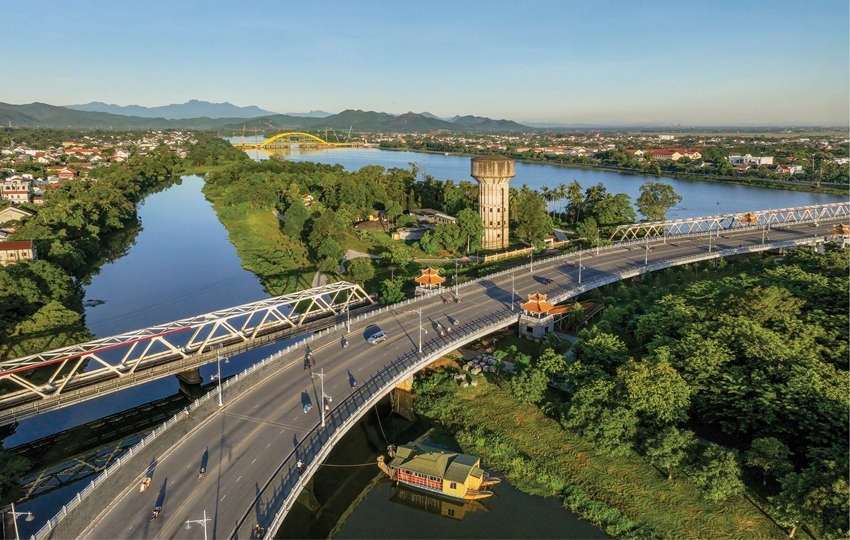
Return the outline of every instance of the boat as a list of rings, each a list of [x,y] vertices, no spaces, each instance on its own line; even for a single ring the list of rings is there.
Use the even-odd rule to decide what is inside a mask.
[[[398,447],[392,446],[388,447],[390,462],[386,462],[384,456],[378,456],[378,467],[394,481],[407,486],[457,499],[470,500],[483,499],[494,495],[488,488],[500,482],[500,478],[490,477],[480,466],[480,458],[436,448],[413,442]]]

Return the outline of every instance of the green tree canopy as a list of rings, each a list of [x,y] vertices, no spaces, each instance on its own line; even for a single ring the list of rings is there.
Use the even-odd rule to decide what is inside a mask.
[[[362,283],[373,278],[375,274],[374,267],[370,259],[366,257],[352,259],[346,263],[346,274],[347,278],[356,283]]]
[[[653,220],[664,220],[668,210],[677,204],[682,201],[682,197],[676,193],[671,185],[660,182],[647,181],[639,187],[640,194],[637,200],[638,211],[648,219]]]

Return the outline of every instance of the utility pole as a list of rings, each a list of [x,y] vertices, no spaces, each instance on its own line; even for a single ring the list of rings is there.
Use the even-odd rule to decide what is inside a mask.
[[[578,283],[581,284],[582,276],[582,250],[579,250],[579,268],[578,279]]]
[[[207,518],[205,510],[204,509],[203,514],[204,518],[200,520],[185,520],[186,529],[191,529],[191,524],[195,523],[203,525],[204,529],[204,540],[207,540],[207,521],[209,521],[213,518]]]
[[[459,296],[458,272],[458,261],[459,260],[455,259],[456,270],[455,275],[455,296]]]
[[[534,247],[532,246],[530,254],[531,259],[530,266],[530,272],[534,273],[533,272],[533,251]]]
[[[512,287],[511,306],[511,311],[515,311],[515,284],[514,275],[512,272],[511,276],[512,280]]]
[[[419,354],[422,354],[422,318],[421,305],[418,311],[419,315]]]
[[[648,263],[649,243],[648,242],[649,236],[648,234],[644,237],[646,238],[645,253],[645,266],[649,264]]]

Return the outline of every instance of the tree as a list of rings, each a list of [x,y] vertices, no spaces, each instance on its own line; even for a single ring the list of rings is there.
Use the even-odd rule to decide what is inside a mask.
[[[370,259],[366,257],[349,260],[346,265],[346,274],[351,281],[361,284],[368,280],[373,278],[375,273],[373,265]]]
[[[582,187],[578,181],[574,179],[566,188],[566,197],[568,200],[568,211],[571,216],[574,224],[579,219],[581,212],[584,199]]]
[[[317,264],[317,270],[325,274],[335,274],[339,272],[340,262],[339,260],[331,257],[323,257]]]
[[[541,194],[524,186],[518,194],[516,202],[511,204],[515,211],[516,221],[515,231],[517,235],[524,243],[531,245],[552,232],[554,226],[550,216],[546,212],[545,203]]]
[[[698,462],[690,472],[690,479],[702,491],[705,498],[714,502],[722,501],[744,492],[744,485],[740,478],[740,469],[737,457],[737,452],[733,450],[728,450],[711,442],[703,453]]]
[[[664,220],[668,210],[677,204],[682,201],[682,197],[676,193],[671,185],[660,182],[647,181],[639,187],[640,195],[636,201],[637,207],[639,212],[651,220]]]
[[[6,504],[18,500],[19,482],[23,479],[23,475],[29,470],[30,463],[26,458],[0,448],[0,504]]]
[[[384,280],[381,285],[380,292],[380,300],[383,304],[387,305],[400,302],[405,300],[405,295],[400,286],[396,280]]]
[[[619,337],[612,334],[593,330],[580,338],[573,347],[575,357],[584,363],[598,366],[610,374],[614,374],[619,366],[625,363],[629,358],[626,346]]]
[[[690,402],[690,388],[667,360],[667,354],[658,354],[658,359],[648,359],[638,362],[631,359],[618,370],[618,378],[623,381],[626,391],[628,405],[639,414],[647,423],[673,423],[685,420]]]
[[[398,267],[403,268],[408,264],[410,257],[410,251],[405,245],[394,243],[389,246],[387,250],[382,254],[382,258],[387,264]]]
[[[408,214],[400,215],[394,224],[398,227],[408,227],[413,226],[417,224],[416,218],[412,215]]]
[[[543,399],[548,382],[548,377],[542,371],[531,369],[523,369],[511,379],[510,387],[512,393],[517,400],[523,403],[538,403]]]
[[[615,381],[608,377],[603,376],[594,380],[590,380],[575,392],[571,400],[566,418],[563,421],[566,427],[576,429],[585,437],[591,441],[601,450],[611,455],[624,455],[631,451],[633,438],[637,432],[638,420],[633,411],[618,404],[620,400]]]
[[[284,214],[284,220],[283,233],[295,239],[300,239],[302,235],[304,226],[309,216],[308,211],[300,199],[294,201],[289,207]]]
[[[558,353],[551,348],[546,348],[536,361],[537,368],[549,377],[557,373],[562,373],[566,368],[566,359],[564,355]]]
[[[658,434],[646,440],[645,445],[645,456],[651,464],[667,471],[668,481],[673,479],[673,469],[678,466],[687,456],[696,441],[692,432],[685,430],[680,430],[673,426],[668,426]]]
[[[458,213],[456,223],[461,235],[461,239],[465,244],[467,253],[480,249],[484,231],[482,221],[478,213],[466,207]]]
[[[332,238],[326,238],[320,245],[317,250],[317,258],[330,258],[335,260],[338,266],[339,262],[345,254],[345,250]]]
[[[782,477],[793,471],[793,465],[788,461],[789,449],[782,442],[775,438],[771,437],[754,439],[751,444],[750,450],[745,454],[745,464],[752,467],[760,469],[763,476],[763,485],[766,485],[767,479],[770,476],[777,478]]]

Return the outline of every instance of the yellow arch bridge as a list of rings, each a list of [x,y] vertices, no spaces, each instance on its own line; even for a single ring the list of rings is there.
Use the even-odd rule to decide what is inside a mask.
[[[323,148],[356,147],[361,145],[357,142],[329,142],[309,133],[299,132],[285,132],[273,136],[260,143],[233,143],[233,147],[245,150],[256,149],[272,151],[279,149],[286,149],[294,147],[307,148]]]

